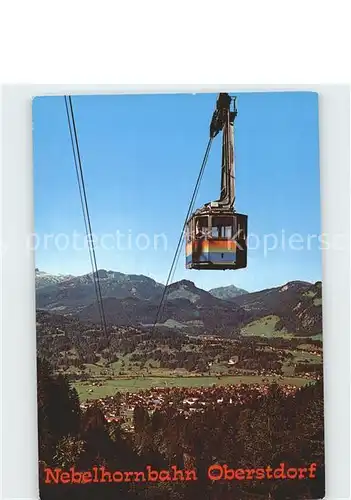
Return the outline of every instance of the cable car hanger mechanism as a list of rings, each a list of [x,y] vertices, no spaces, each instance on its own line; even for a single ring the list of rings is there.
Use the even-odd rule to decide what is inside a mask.
[[[194,212],[188,219],[186,223],[186,268],[202,270],[232,270],[245,268],[247,264],[247,215],[236,213],[234,206],[235,202],[235,175],[234,152],[234,123],[237,116],[236,97],[232,97],[226,93],[220,93],[217,99],[216,106],[210,125],[210,145],[215,137],[222,131],[221,191],[219,199],[208,203]]]

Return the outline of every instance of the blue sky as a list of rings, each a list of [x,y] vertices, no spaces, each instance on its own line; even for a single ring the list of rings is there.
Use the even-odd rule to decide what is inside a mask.
[[[144,274],[164,283],[168,273],[208,139],[209,125],[216,101],[215,94],[182,95],[76,96],[72,97],[93,232],[96,239],[96,252],[98,267],[134,274]],[[237,94],[238,114],[235,125],[236,190],[236,211],[249,215],[249,248],[247,269],[235,271],[204,271],[186,270],[183,250],[173,280],[189,279],[204,289],[232,284],[252,291],[282,284],[292,280],[316,281],[321,279],[321,251],[316,235],[320,234],[320,205],[318,119],[318,95],[306,92],[250,93]],[[60,96],[37,97],[33,102],[35,213],[35,230],[37,237],[36,264],[41,270],[54,273],[84,274],[91,271],[89,255],[84,238],[85,232],[65,108],[64,98]],[[218,198],[220,189],[221,135],[215,139],[195,207]]]

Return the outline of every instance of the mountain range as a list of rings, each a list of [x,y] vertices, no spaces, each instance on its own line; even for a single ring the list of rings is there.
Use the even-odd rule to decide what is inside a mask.
[[[239,296],[244,295],[250,293],[245,290],[237,287],[233,285],[228,285],[230,286],[219,287],[211,289],[209,291],[212,295],[220,299],[229,300]]]
[[[70,312],[79,310],[93,303],[96,299],[96,291],[92,272],[81,276],[61,275],[57,276],[41,272],[37,268],[36,273],[36,293],[37,307],[41,309],[58,310]],[[164,287],[163,285],[148,277],[141,275],[131,275],[113,271],[99,270],[98,275],[102,298],[111,298],[121,299],[132,298],[144,300],[148,300],[152,298],[156,299],[160,298]]]
[[[165,286],[144,275],[131,275],[113,271],[99,270],[98,275],[104,311],[107,323],[118,325],[149,326],[154,324],[159,311],[158,323],[169,328],[184,329],[188,333],[208,333],[237,334],[243,326],[258,319],[274,315],[277,319],[276,329],[289,331],[301,335],[312,335],[322,333],[321,293],[321,282],[311,283],[300,281],[293,281],[282,286],[251,293],[233,286],[215,288],[208,291],[198,288],[192,281],[184,280],[172,284],[167,288],[164,306],[160,312],[159,305]],[[36,297],[38,309],[74,316],[84,321],[99,322],[100,317],[96,297],[96,292],[92,273],[81,276],[62,275],[56,276],[36,270]]]
[[[73,278],[75,277],[73,276],[60,274],[56,275],[43,272],[36,268],[35,271],[36,285],[36,289],[37,289],[50,285],[54,285],[66,280]]]

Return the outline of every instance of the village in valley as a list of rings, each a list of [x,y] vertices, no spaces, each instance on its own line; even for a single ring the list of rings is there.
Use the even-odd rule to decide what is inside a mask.
[[[58,316],[52,317],[44,313],[38,313],[38,349],[51,361],[57,374],[64,374],[78,393],[82,410],[93,404],[98,404],[109,422],[118,422],[126,430],[133,431],[132,415],[136,406],[141,405],[151,413],[157,410],[173,410],[186,417],[193,413],[204,411],[209,406],[241,404],[266,393],[270,384],[275,383],[281,386],[285,394],[291,395],[307,384],[318,380],[322,374],[322,342],[315,337],[293,338],[236,335],[234,339],[213,335],[188,335],[175,332],[151,332],[133,327],[111,327],[111,337],[108,342],[93,326]]]

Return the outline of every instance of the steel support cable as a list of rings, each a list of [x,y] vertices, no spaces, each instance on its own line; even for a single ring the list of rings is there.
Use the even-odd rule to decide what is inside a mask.
[[[92,253],[92,259],[94,264],[95,274],[95,280],[97,287],[98,295],[100,302],[100,306],[102,323],[104,332],[107,338],[107,329],[104,309],[103,305],[101,289],[100,282],[97,265],[94,243],[92,236],[93,236],[89,212],[83,172],[77,132],[72,102],[71,96],[68,96],[69,101],[75,140],[77,153],[80,176],[82,184],[82,189],[86,211],[87,221],[89,231],[88,238]],[[93,273],[93,279],[94,277],[94,271]]]
[[[78,184],[86,233],[88,240],[89,252],[92,269],[92,277],[93,279],[100,317],[101,327],[104,332],[106,337],[108,336],[105,315],[102,298],[100,283],[98,273],[94,243],[92,237],[92,231],[84,180],[81,157],[79,147],[78,138],[72,103],[71,96],[65,96],[65,103],[70,135]]]
[[[185,230],[188,220],[193,211],[196,199],[204,172],[207,162],[212,143],[213,138],[210,138],[208,142],[204,157],[202,162],[196,183],[189,206],[185,219],[178,242],[175,253],[165,285],[159,306],[157,311],[155,320],[153,326],[152,330],[153,332],[160,318],[161,318],[163,313],[167,295],[168,291],[168,287],[170,282],[173,278],[176,266],[177,265],[181,249]]]
[[[174,259],[173,271],[171,267],[170,275],[167,281],[167,286],[172,283],[175,272],[179,259],[183,241],[184,241],[184,232],[189,216],[193,213],[196,200],[197,196],[204,173],[208,158],[211,146],[212,140],[210,139],[209,143],[206,150],[204,158],[197,181],[189,207],[185,222],[183,226],[183,230],[179,240],[178,245]],[[167,288],[165,295],[162,308],[160,317],[162,318],[166,302],[168,291],[167,293]]]
[[[84,222],[87,238],[89,234],[86,211],[84,203],[84,199],[79,171],[78,164],[77,155],[75,146],[71,122],[71,117],[69,111],[69,107],[67,101],[67,96],[65,96],[65,103],[67,116],[70,135],[73,154],[78,185]],[[92,275],[99,312],[101,327],[103,330],[103,324],[101,308],[96,280],[95,277],[94,263],[91,248],[88,244],[89,255],[93,274]]]

